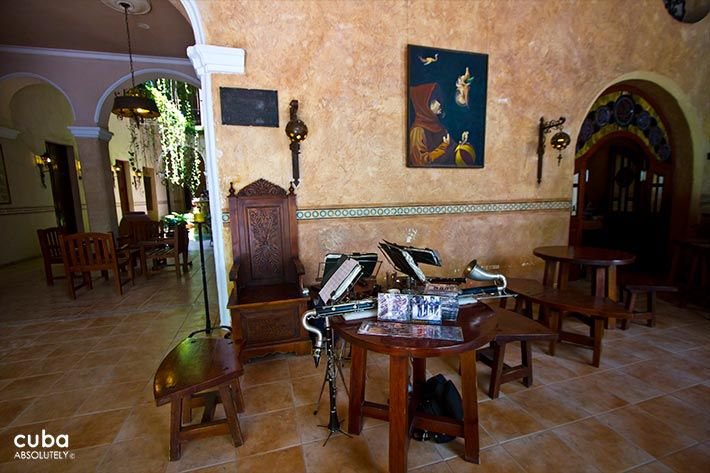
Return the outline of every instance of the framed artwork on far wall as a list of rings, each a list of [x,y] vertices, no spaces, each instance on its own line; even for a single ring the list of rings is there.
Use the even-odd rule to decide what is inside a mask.
[[[0,144],[0,204],[11,204],[11,198],[7,175],[2,147]]]
[[[449,50],[413,45],[407,45],[408,78],[407,109],[407,151],[406,162],[408,167],[453,168],[483,168],[484,162],[488,56],[484,54]]]

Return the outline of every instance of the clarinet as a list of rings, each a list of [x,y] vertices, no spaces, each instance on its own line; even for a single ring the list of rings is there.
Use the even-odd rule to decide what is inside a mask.
[[[312,354],[316,368],[318,367],[321,355],[323,336],[321,332],[318,328],[314,326],[309,324],[309,319],[310,321],[321,317],[317,315],[317,310],[313,309],[304,313],[302,317],[302,326],[309,332],[315,334],[316,339],[313,345],[313,349]]]

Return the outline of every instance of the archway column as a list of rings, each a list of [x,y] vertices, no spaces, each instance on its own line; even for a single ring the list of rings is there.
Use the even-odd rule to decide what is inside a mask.
[[[214,248],[215,269],[219,303],[221,325],[231,325],[231,318],[227,308],[229,293],[229,283],[227,275],[227,257],[225,253],[225,249],[222,220],[222,199],[228,190],[220,188],[220,179],[216,153],[217,147],[215,133],[215,100],[212,93],[212,74],[244,74],[245,68],[245,53],[243,49],[217,46],[202,44],[198,44],[188,48],[187,53],[201,81],[201,96],[202,124],[204,128],[205,148],[205,164],[207,187],[209,195],[209,200]]]
[[[113,175],[111,171],[108,142],[114,134],[100,127],[85,127],[71,126],[67,127],[76,140],[78,155],[82,164],[82,171],[83,179],[88,184],[84,186],[87,206],[90,231],[97,232],[113,232],[116,237],[118,236],[118,223],[116,211],[116,203],[113,188]]]

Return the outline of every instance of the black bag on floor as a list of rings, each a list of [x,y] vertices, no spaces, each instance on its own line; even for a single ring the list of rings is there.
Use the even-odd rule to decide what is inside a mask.
[[[418,407],[419,410],[432,415],[447,417],[462,421],[463,419],[463,412],[462,399],[456,387],[451,380],[447,380],[442,374],[437,374],[426,381],[423,391],[423,398]],[[452,441],[456,437],[440,433],[431,432],[420,429],[413,429],[412,436],[415,440],[423,441],[432,439],[437,443],[444,443]]]

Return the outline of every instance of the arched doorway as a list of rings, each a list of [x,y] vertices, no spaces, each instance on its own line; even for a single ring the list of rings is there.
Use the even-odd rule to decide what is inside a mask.
[[[572,218],[570,226],[570,244],[622,249],[637,255],[637,268],[646,271],[666,270],[670,262],[670,245],[674,203],[674,158],[668,122],[647,94],[633,86],[619,85],[608,89],[599,96],[583,121],[576,147]]]

